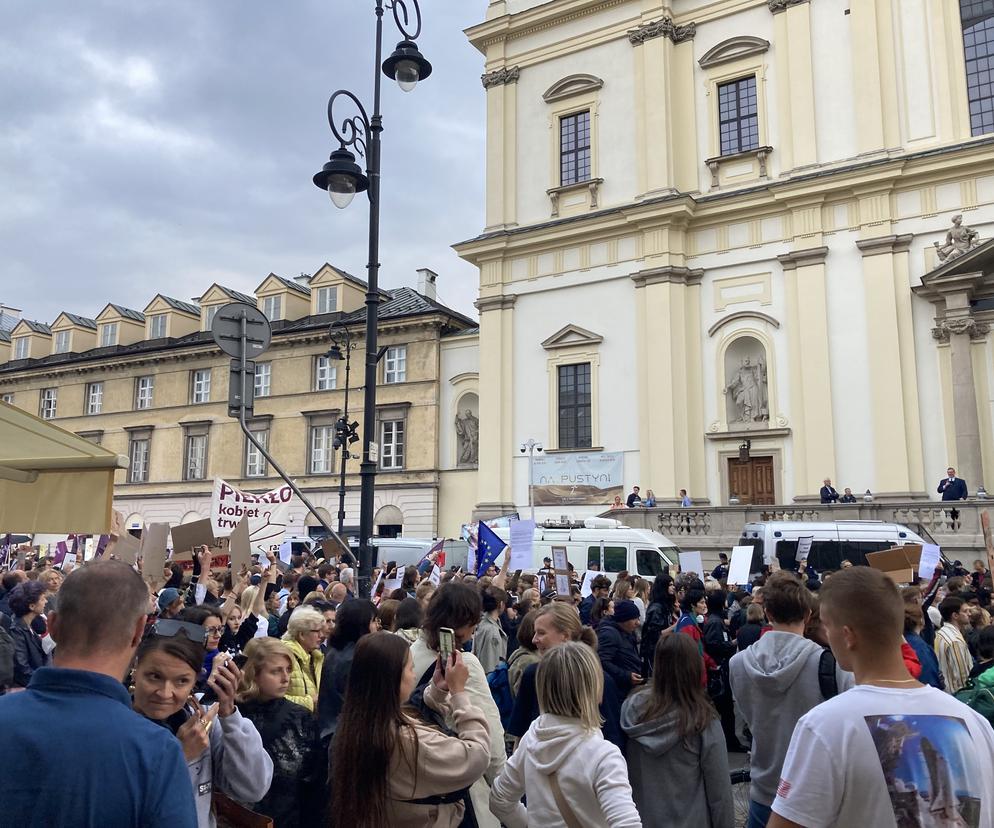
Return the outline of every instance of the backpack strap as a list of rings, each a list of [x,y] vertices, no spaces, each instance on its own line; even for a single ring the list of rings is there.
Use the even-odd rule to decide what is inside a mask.
[[[568,828],[582,828],[582,825],[566,799],[559,784],[556,771],[548,775],[549,782],[557,807],[564,822]]]
[[[825,700],[835,697],[839,693],[836,669],[837,663],[833,653],[828,649],[824,649],[820,656],[818,667],[818,677],[819,687],[822,695]]]

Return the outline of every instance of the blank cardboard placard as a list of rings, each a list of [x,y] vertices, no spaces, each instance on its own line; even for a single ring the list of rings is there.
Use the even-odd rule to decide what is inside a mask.
[[[898,584],[910,584],[919,565],[922,552],[922,544],[910,544],[909,545],[899,546],[866,555],[867,563],[874,568],[880,570]]]
[[[136,563],[137,556],[141,550],[141,541],[126,531],[123,535],[111,541],[112,547],[109,545],[107,551],[118,559],[122,560],[131,565]]]
[[[228,553],[230,557],[232,572],[236,573],[240,572],[243,566],[247,568],[252,565],[252,553],[248,521],[248,517],[242,517],[228,539]]]
[[[203,519],[184,524],[172,526],[173,560],[184,560],[192,558],[192,551],[195,546],[214,546],[215,540],[210,519]]]
[[[167,554],[167,541],[171,526],[167,523],[152,523],[145,525],[142,535],[140,554],[143,560],[143,571],[147,576],[158,577],[164,568]]]
[[[680,571],[684,573],[694,573],[703,579],[704,571],[702,556],[700,551],[691,551],[687,552],[679,552]]]
[[[727,585],[744,585],[748,583],[750,574],[751,564],[753,553],[753,547],[749,546],[734,546],[732,552],[731,559],[727,579]]]

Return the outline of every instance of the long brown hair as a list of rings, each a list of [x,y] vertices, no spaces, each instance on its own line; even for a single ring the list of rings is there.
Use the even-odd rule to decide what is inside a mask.
[[[378,828],[389,823],[387,814],[388,782],[394,752],[398,749],[411,768],[415,787],[418,754],[416,734],[412,725],[402,712],[399,696],[401,681],[410,653],[409,644],[402,637],[386,632],[376,632],[361,637],[357,644],[332,749],[331,775],[332,807],[337,824],[365,828]],[[410,731],[410,738],[404,738],[404,728]]]
[[[650,693],[650,700],[642,717],[642,721],[648,721],[672,712],[677,713],[679,738],[688,740],[703,731],[717,715],[710,699],[701,683],[703,660],[697,644],[690,636],[675,634],[660,638],[655,649],[652,682],[643,692]]]

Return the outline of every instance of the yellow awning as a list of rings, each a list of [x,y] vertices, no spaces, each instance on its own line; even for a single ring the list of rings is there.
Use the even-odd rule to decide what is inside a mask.
[[[127,459],[11,405],[0,403],[0,531],[20,533],[72,533],[100,534],[110,532],[115,469],[128,467]]]

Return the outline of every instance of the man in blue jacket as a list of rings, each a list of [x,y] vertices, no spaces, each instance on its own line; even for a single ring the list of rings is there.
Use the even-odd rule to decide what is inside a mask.
[[[937,492],[942,495],[942,501],[961,500],[966,500],[968,496],[968,490],[966,481],[960,478],[956,477],[955,470],[952,466],[947,469],[947,477],[940,480],[937,488]]]
[[[129,695],[122,682],[141,640],[149,608],[149,592],[138,573],[122,561],[108,560],[89,563],[71,573],[61,587],[58,608],[47,617],[50,634],[56,643],[55,666],[37,669],[25,691],[0,697],[0,719],[5,737],[0,740],[0,767],[18,770],[4,787],[0,823],[22,827],[67,825],[100,828],[107,826],[140,826],[147,828],[195,828],[197,820],[190,778],[180,744],[170,731],[133,712]]]
[[[613,680],[620,696],[623,700],[633,688],[643,683],[641,674],[642,664],[634,631],[640,624],[640,613],[633,601],[618,601],[613,616],[605,616],[597,626],[598,654],[606,676]]]

